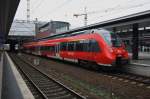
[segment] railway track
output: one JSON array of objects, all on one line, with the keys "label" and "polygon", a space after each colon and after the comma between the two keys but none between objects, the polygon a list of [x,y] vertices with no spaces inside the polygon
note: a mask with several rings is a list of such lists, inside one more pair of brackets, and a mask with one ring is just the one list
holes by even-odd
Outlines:
[{"label": "railway track", "polygon": [[[136,83],[140,83],[142,86],[142,84],[148,86],[150,86],[150,77],[147,77],[134,74],[122,71],[123,68],[120,68],[121,70],[118,69],[114,71],[108,70],[109,71],[105,70],[107,71],[104,70],[102,73],[100,70],[100,74],[101,73],[105,75],[109,75],[108,76],[116,79],[117,76],[119,80],[121,80],[125,79],[127,82],[127,80],[131,80],[131,82]],[[68,62],[61,61],[53,59],[55,61],[66,63],[73,65],[79,65],[77,64],[76,64]],[[94,70],[99,72],[98,69],[99,70],[98,68],[94,68]],[[36,56],[36,55],[34,56],[39,57],[41,56]]]},{"label": "railway track", "polygon": [[23,79],[32,93],[35,98],[36,99],[45,99],[45,97],[43,95],[36,87],[32,82],[32,80],[31,82],[27,76],[26,76],[22,70],[18,68],[18,70],[20,73]]},{"label": "railway track", "polygon": [[[148,77],[137,75],[122,71],[122,67],[121,70],[118,70],[118,69],[114,71],[116,72],[109,70],[107,72],[106,68],[104,71],[100,71],[101,74],[106,75],[109,77],[114,78],[112,79],[117,79],[118,77],[119,80],[123,80],[123,79],[127,81],[128,80],[129,80],[134,83],[137,84],[135,83],[140,83],[140,85],[144,85],[149,87],[150,85],[150,78]],[[54,61],[61,62],[66,64],[77,65],[77,64],[72,63],[68,62],[60,61],[62,60],[57,60],[53,59]],[[96,70],[95,68],[93,69],[97,71],[95,72],[99,72],[97,68]],[[40,57],[42,56],[33,55],[33,56]],[[50,58],[42,57],[43,58],[49,59]]]},{"label": "railway track", "polygon": [[[34,98],[39,99],[86,99],[86,98],[78,94],[64,85],[47,76],[47,75],[43,73],[39,70],[27,62],[18,57],[16,54],[9,54],[12,58],[14,62],[23,74],[24,75],[26,75],[22,78],[26,78],[27,82],[31,89],[34,89],[34,93],[33,95],[37,97]],[[34,85],[34,88],[33,87]]]},{"label": "railway track", "polygon": [[147,86],[150,86],[150,78],[149,77],[139,76],[141,75],[136,75],[128,73],[125,73],[119,72],[117,73],[109,73],[105,74],[108,75],[108,76],[113,78],[116,79],[115,77],[118,77],[119,80],[123,80],[124,79],[133,81],[135,84],[138,83],[140,83]]}]

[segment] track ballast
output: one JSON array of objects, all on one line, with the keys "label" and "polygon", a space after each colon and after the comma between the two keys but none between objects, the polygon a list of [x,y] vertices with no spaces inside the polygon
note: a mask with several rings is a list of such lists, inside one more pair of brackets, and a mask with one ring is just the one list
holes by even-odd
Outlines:
[{"label": "track ballast", "polygon": [[15,54],[10,54],[10,55],[17,66],[30,81],[30,83],[32,83],[34,85],[41,95],[40,95],[41,97],[39,98],[48,99],[84,99],[86,98],[78,94],[64,85],[49,77],[33,66],[29,63],[23,60]]}]

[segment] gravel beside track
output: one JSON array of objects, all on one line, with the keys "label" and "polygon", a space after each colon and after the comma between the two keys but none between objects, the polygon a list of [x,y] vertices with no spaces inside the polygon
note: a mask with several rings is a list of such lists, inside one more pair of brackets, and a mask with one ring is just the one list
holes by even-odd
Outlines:
[{"label": "gravel beside track", "polygon": [[48,76],[37,69],[30,64],[23,60],[15,54],[11,54],[11,56],[16,64],[20,69],[28,78],[28,80],[30,80],[36,87],[39,91],[43,97],[39,98],[36,99],[42,99],[40,98],[45,99],[85,99],[85,97],[83,97],[71,90],[62,84],[53,79],[49,77]]},{"label": "gravel beside track", "polygon": [[108,74],[100,71],[95,71],[79,67],[78,65],[67,63],[50,59],[42,58],[35,56],[22,54],[19,56],[31,62],[32,63],[34,63],[34,59],[35,60],[39,59],[39,65],[35,66],[40,69],[50,76],[51,76],[64,83],[69,86],[73,89],[77,91],[86,96],[90,99],[114,99],[150,99],[150,87],[148,83],[147,85],[141,82],[138,82],[134,80],[117,76]]}]

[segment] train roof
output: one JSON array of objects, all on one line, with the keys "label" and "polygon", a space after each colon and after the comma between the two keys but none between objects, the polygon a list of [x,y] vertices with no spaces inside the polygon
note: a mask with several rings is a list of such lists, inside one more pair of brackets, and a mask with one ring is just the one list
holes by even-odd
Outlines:
[{"label": "train roof", "polygon": [[[79,40],[81,36],[83,39],[83,36],[86,37],[84,36],[86,35],[79,36],[82,34],[90,34],[91,32],[91,34],[99,32],[110,32],[108,30],[104,29],[100,29],[102,28],[98,29],[93,29],[86,31],[82,31],[73,33],[68,35],[63,35],[65,34],[61,35],[57,35],[53,37],[40,40],[26,43],[25,42],[23,46],[28,47],[37,46],[46,45],[47,46],[53,44],[52,42],[57,42],[61,41],[61,42],[69,40],[70,41],[71,40],[71,36],[74,36],[77,41],[79,37]],[[88,39],[89,36],[90,35],[86,36]],[[52,40],[52,41],[50,44],[49,41],[50,41]]]},{"label": "train roof", "polygon": [[39,41],[43,41],[49,39],[53,39],[67,37],[74,36],[82,34],[86,34],[91,33],[94,31],[100,30],[107,31],[108,31],[108,30],[101,28],[97,28],[99,29],[92,29],[80,31],[69,33],[65,33],[55,34],[51,36],[39,39],[36,40]]}]

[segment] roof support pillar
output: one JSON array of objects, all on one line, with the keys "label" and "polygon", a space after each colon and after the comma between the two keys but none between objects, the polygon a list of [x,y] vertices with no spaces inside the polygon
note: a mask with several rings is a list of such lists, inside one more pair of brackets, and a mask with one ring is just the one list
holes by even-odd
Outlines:
[{"label": "roof support pillar", "polygon": [[113,27],[113,31],[115,34],[116,30],[116,27]]},{"label": "roof support pillar", "polygon": [[138,59],[138,54],[139,48],[138,50],[139,42],[139,33],[138,29],[139,25],[140,24],[137,23],[133,24],[133,28],[132,39],[133,44],[132,47],[132,59],[136,59],[134,60]]}]

